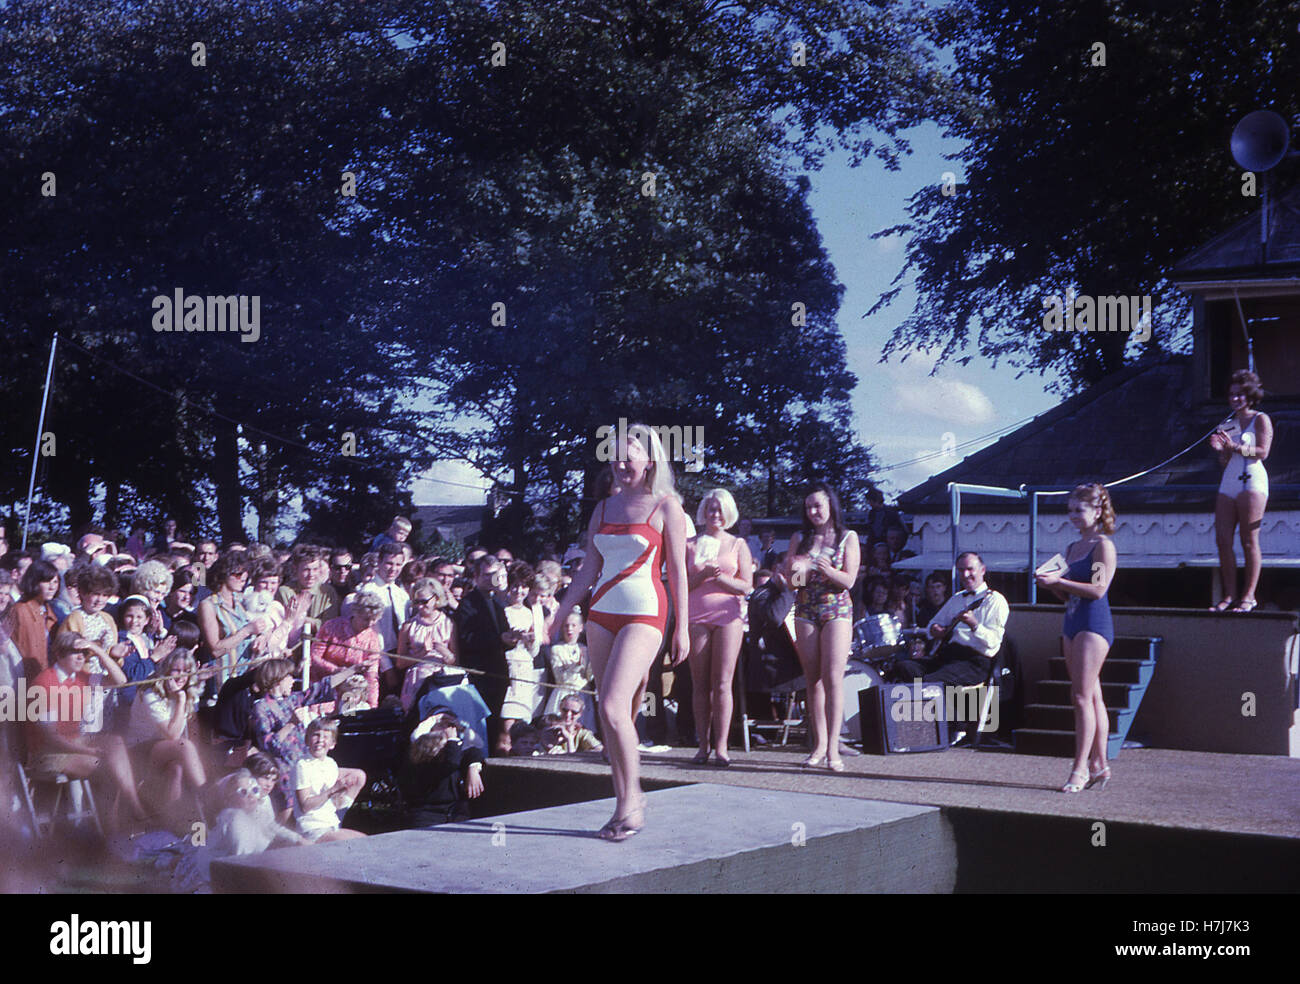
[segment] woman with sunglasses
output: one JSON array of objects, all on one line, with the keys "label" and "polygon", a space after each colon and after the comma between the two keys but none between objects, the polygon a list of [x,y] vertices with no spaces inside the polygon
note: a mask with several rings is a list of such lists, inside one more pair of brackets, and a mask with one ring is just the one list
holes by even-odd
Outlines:
[{"label": "woman with sunglasses", "polygon": [[438,672],[442,666],[453,666],[457,664],[457,642],[455,625],[448,613],[449,597],[442,583],[434,578],[421,578],[412,585],[412,616],[399,631],[394,664],[399,671],[405,671],[400,697],[404,711],[409,712],[423,681]]},{"label": "woman with sunglasses", "polygon": [[250,647],[254,639],[268,628],[268,620],[263,617],[252,618],[243,606],[242,595],[249,578],[249,563],[244,552],[230,552],[218,559],[208,572],[208,580],[212,593],[199,604],[197,614],[204,650],[219,666],[210,684],[213,697],[229,679],[242,673],[245,665],[251,660]]}]

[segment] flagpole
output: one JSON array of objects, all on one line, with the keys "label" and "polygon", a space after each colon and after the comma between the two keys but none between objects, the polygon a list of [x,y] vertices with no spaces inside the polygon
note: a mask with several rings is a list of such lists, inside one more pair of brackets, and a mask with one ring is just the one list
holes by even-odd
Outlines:
[{"label": "flagpole", "polygon": [[57,331],[55,331],[52,340],[37,431],[24,520],[22,549],[26,550],[35,482],[40,455],[40,447],[44,429],[44,424],[54,365],[57,342]]}]

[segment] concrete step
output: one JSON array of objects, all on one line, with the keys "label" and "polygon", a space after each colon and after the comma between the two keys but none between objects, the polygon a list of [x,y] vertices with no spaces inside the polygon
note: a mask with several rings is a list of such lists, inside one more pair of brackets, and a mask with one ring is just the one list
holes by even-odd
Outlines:
[{"label": "concrete step", "polygon": [[[1074,730],[1063,730],[1032,728],[1021,728],[1013,731],[1013,738],[1016,754],[1052,756],[1072,758],[1074,754]],[[1117,758],[1122,747],[1123,739],[1121,735],[1112,732],[1107,743],[1109,759]]]},{"label": "concrete step", "polygon": [[[1073,707],[1069,706],[1038,704],[1027,704],[1024,709],[1024,727],[1031,729],[1039,729],[1053,731],[1073,731],[1074,725]],[[1130,723],[1135,712],[1128,709],[1108,708],[1109,718],[1109,731],[1120,732]]]},{"label": "concrete step", "polygon": [[418,830],[407,830],[330,844],[296,847],[212,862],[212,887],[219,892],[341,893],[395,891],[426,893],[837,893],[855,892],[952,893],[956,884],[957,850],[950,826],[938,808],[736,786],[699,784],[649,792],[644,831],[622,843],[602,842],[595,833],[613,812],[613,799],[595,800]]},{"label": "concrete step", "polygon": [[[1036,683],[1035,702],[1049,705],[1070,706],[1072,702],[1069,680],[1043,680]],[[1137,690],[1129,684],[1103,682],[1101,686],[1103,699],[1108,708],[1116,708],[1127,709],[1135,707]]]},{"label": "concrete step", "polygon": [[1145,660],[1149,659],[1154,660],[1158,659],[1162,641],[1161,637],[1133,636],[1117,636],[1113,642],[1108,658]]}]

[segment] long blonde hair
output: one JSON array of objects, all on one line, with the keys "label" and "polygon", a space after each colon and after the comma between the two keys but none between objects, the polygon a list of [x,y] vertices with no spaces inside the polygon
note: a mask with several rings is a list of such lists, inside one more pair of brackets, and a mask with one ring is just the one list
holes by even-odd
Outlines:
[{"label": "long blonde hair", "polygon": [[184,673],[189,677],[186,689],[190,701],[189,706],[191,715],[195,712],[197,699],[203,686],[196,679],[198,664],[189,650],[177,649],[167,656],[157,668],[154,674],[161,678],[147,686],[160,697],[167,698],[171,696],[166,689],[167,678]]},{"label": "long blonde hair", "polygon": [[656,430],[642,423],[633,423],[627,427],[626,433],[629,439],[636,438],[646,451],[649,459],[644,486],[646,492],[653,496],[656,501],[670,494],[680,502],[680,497],[676,491],[672,468]]}]

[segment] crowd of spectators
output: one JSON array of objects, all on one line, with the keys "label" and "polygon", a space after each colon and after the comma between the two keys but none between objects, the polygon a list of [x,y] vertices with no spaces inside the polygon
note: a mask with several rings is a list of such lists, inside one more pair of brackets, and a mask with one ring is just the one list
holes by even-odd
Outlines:
[{"label": "crowd of spectators", "polygon": [[[144,524],[123,532],[89,529],[72,543],[49,542],[32,551],[12,550],[0,529],[0,686],[81,693],[75,715],[61,717],[52,710],[71,706],[49,698],[43,720],[0,724],[6,804],[18,762],[33,780],[59,774],[104,785],[105,823],[119,831],[165,826],[184,832],[197,813],[210,819],[217,839],[230,853],[354,835],[343,826],[347,811],[374,777],[333,762],[339,713],[376,710],[400,719],[405,745],[387,777],[414,824],[466,817],[468,801],[483,792],[483,762],[489,755],[601,753],[593,674],[585,652],[583,610],[560,612],[557,603],[582,559],[581,551],[546,550],[528,563],[507,550],[470,549],[463,557],[417,554],[409,542],[411,522],[400,516],[362,552],[302,542],[287,550],[256,543],[185,542],[170,519],[155,538]],[[867,557],[854,590],[855,617],[888,612],[904,626],[923,625],[946,599],[947,579],[936,573],[922,586],[892,565],[908,555],[903,519],[877,495],[866,523]],[[746,526],[738,529],[754,562],[753,585],[763,584],[785,551],[770,528],[754,536]],[[677,739],[694,743],[689,674],[678,673]]]}]

